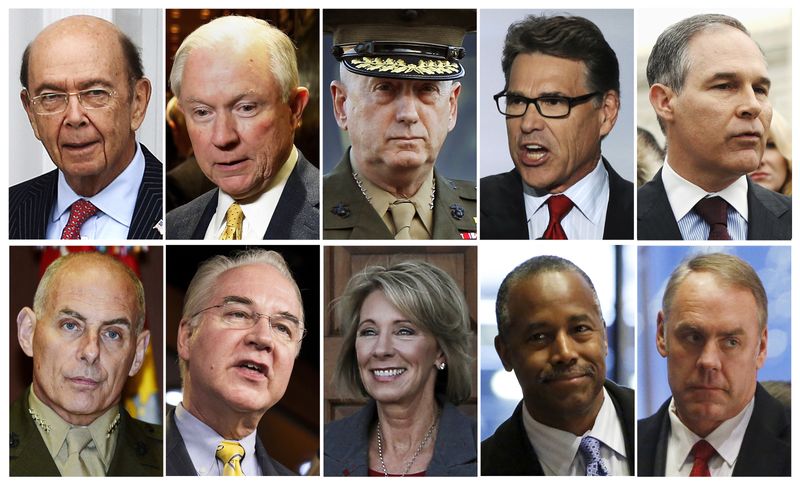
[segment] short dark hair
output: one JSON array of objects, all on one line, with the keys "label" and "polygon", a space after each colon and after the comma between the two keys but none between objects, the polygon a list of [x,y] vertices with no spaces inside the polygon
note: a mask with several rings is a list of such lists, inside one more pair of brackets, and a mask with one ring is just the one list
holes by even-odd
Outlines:
[{"label": "short dark hair", "polygon": [[577,16],[537,16],[531,15],[519,21],[512,23],[508,30],[503,47],[502,64],[507,90],[513,62],[519,54],[539,53],[556,57],[580,61],[586,65],[588,90],[604,93],[610,91],[620,92],[619,65],[616,54],[605,39],[600,29],[588,19]]},{"label": "short dark hair", "polygon": [[589,276],[580,268],[569,260],[557,256],[545,255],[531,258],[514,268],[504,279],[499,288],[496,299],[496,316],[499,335],[503,336],[508,327],[509,321],[508,308],[509,294],[512,288],[520,282],[546,272],[574,272],[585,280],[592,292],[601,319],[605,324],[596,290]]},{"label": "short dark hair", "polygon": [[[132,91],[136,81],[144,77],[144,70],[140,50],[126,34],[118,29],[118,39],[125,61],[128,73],[129,84]],[[30,60],[30,53],[33,41],[26,46],[23,53],[20,71],[20,82],[24,89],[28,90],[29,74],[28,72]]]}]

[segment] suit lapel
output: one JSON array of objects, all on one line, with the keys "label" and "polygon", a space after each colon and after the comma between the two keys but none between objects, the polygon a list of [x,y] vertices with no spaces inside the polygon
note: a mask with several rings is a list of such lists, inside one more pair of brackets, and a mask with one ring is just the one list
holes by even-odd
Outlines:
[{"label": "suit lapel", "polygon": [[191,236],[191,239],[205,239],[206,231],[216,211],[217,203],[218,205],[219,190],[215,189],[211,197],[205,207]]},{"label": "suit lapel", "polygon": [[609,394],[614,405],[618,418],[622,425],[623,435],[625,443],[626,458],[627,458],[630,475],[634,475],[635,471],[634,462],[635,464],[635,455],[634,424],[635,420],[634,415],[634,393],[618,386],[610,380],[606,380],[605,387]]},{"label": "suit lapel", "polygon": [[166,439],[166,476],[192,476],[197,475],[196,471],[187,450],[181,434],[176,425],[174,416],[175,412],[175,407],[168,406],[165,429]]},{"label": "suit lapel", "polygon": [[162,239],[164,235],[155,228],[156,224],[163,220],[162,205],[163,171],[162,165],[144,145],[140,145],[145,158],[145,170],[137,197],[127,239]]},{"label": "suit lapel", "polygon": [[[493,189],[486,192],[481,191],[481,225],[491,226],[489,238],[494,239],[529,239],[522,182],[518,170],[514,169],[500,176],[499,183],[491,183]],[[490,198],[494,200],[486,200]]]},{"label": "suit lapel", "polygon": [[744,436],[733,472],[733,476],[788,476],[791,472],[790,426],[783,406],[770,396],[759,383],[756,390],[754,408]]},{"label": "suit lapel", "polygon": [[638,225],[638,239],[645,240],[681,240],[682,237],[665,191],[661,175],[663,170],[659,170],[653,179],[638,190],[638,213],[637,217]]},{"label": "suit lapel", "polygon": [[318,234],[318,219],[315,225],[310,225],[300,218],[307,206],[318,202],[318,194],[308,194],[308,186],[318,186],[318,184],[306,183],[310,164],[300,152],[299,157],[295,167],[288,178],[264,236],[264,239],[293,239],[293,232],[304,233],[299,227],[295,227],[296,224],[304,224],[310,231]]},{"label": "suit lapel", "polygon": [[788,234],[782,233],[781,229],[786,223],[778,219],[785,214],[789,209],[782,207],[767,196],[774,196],[755,184],[748,178],[748,191],[747,195],[749,216],[748,217],[748,240],[778,240],[791,239],[791,230]]},{"label": "suit lapel", "polygon": [[607,160],[603,157],[602,161],[609,177],[609,199],[606,214],[606,218],[603,239],[633,239],[633,184],[625,180],[619,176]]}]

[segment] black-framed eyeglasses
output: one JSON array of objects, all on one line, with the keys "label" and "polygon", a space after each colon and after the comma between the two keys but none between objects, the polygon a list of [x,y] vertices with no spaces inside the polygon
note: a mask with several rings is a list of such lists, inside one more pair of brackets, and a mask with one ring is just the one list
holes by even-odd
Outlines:
[{"label": "black-framed eyeglasses", "polygon": [[594,92],[576,97],[570,97],[551,95],[543,96],[536,98],[530,98],[517,94],[509,93],[503,91],[493,96],[500,113],[507,117],[512,118],[521,117],[525,115],[530,104],[534,104],[540,115],[546,118],[564,118],[570,115],[572,107],[582,104],[601,94],[600,92]]},{"label": "black-framed eyeglasses", "polygon": [[45,115],[58,114],[63,112],[67,108],[70,96],[76,96],[80,105],[86,109],[97,109],[109,107],[112,99],[117,95],[116,91],[99,88],[93,88],[76,92],[52,92],[44,93],[38,96],[30,98],[30,100],[33,110],[36,114]]},{"label": "black-framed eyeglasses", "polygon": [[253,328],[262,318],[266,318],[273,336],[284,343],[298,343],[307,335],[307,331],[302,321],[288,313],[280,313],[269,315],[252,311],[246,304],[233,301],[229,301],[224,303],[208,307],[195,313],[192,318],[208,310],[219,309],[220,319],[228,328],[242,330]]}]

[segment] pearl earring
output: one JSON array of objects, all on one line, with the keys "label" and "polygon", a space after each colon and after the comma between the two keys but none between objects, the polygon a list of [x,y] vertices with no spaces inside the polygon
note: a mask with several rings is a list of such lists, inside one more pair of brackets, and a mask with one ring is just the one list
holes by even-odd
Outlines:
[{"label": "pearl earring", "polygon": [[443,371],[446,367],[446,363],[444,362],[442,362],[437,366],[440,371]]}]

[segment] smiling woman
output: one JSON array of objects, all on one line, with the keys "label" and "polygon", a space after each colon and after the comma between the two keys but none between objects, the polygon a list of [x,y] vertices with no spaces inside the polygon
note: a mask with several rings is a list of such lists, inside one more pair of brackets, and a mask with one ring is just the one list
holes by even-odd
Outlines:
[{"label": "smiling woman", "polygon": [[352,396],[369,396],[369,402],[353,415],[326,425],[325,436],[325,476],[476,476],[476,422],[462,415],[455,406],[468,398],[471,392],[469,344],[469,316],[463,292],[447,273],[427,262],[410,261],[388,267],[371,266],[353,276],[336,304],[336,316],[342,327],[344,341],[336,363],[334,386],[347,390]]}]

